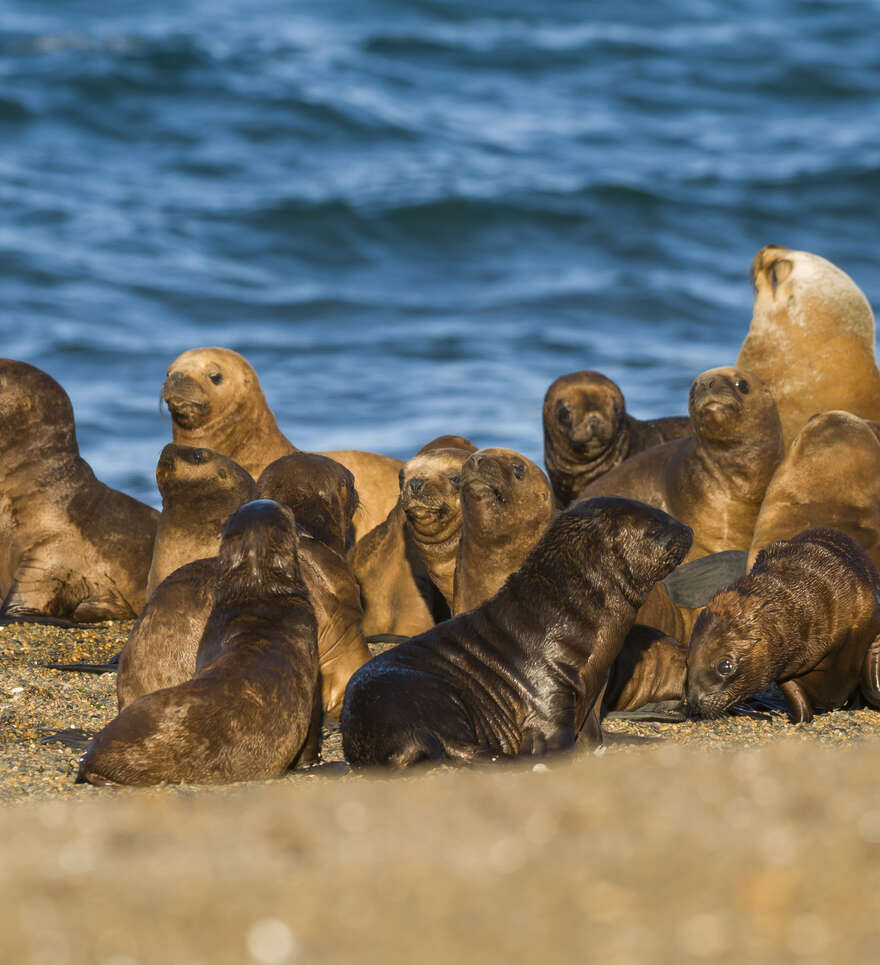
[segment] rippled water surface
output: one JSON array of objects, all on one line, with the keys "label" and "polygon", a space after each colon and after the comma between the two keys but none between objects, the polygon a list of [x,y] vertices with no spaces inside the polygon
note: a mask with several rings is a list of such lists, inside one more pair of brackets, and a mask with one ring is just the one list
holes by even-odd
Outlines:
[{"label": "rippled water surface", "polygon": [[458,431],[482,445],[508,445],[540,458],[540,405],[550,380],[575,368],[599,368],[621,384],[633,414],[646,417],[685,412],[687,387],[700,370],[734,361],[751,314],[750,259],[768,242],[819,252],[852,274],[876,307],[880,292],[880,2],[693,0],[646,3],[418,0],[302,3],[188,0],[176,3],[7,0],[0,9],[0,354],[30,361],[54,374],[73,398],[82,452],[104,480],[156,504],[154,463],[171,430],[157,403],[165,368],[181,351],[204,344],[234,347],[254,362],[283,431],[301,448],[362,447],[406,457],[435,434]]}]

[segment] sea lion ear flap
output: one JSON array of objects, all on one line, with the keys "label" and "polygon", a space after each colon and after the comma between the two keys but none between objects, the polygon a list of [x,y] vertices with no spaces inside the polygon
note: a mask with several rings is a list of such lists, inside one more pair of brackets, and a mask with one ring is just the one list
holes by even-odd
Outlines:
[{"label": "sea lion ear flap", "polygon": [[770,265],[768,271],[773,293],[775,295],[778,285],[782,283],[791,273],[793,269],[793,263],[788,259],[779,259]]}]

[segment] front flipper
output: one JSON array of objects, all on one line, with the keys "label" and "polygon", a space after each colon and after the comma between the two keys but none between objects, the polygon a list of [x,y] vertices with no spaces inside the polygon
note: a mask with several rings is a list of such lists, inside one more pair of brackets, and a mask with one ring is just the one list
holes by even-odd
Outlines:
[{"label": "front flipper", "polygon": [[872,707],[880,709],[880,635],[870,645],[866,654],[862,669],[860,681],[860,688],[862,696]]},{"label": "front flipper", "polygon": [[790,680],[783,683],[778,683],[779,688],[786,700],[788,706],[791,723],[810,723],[813,718],[813,711],[810,701],[798,683],[794,680]]},{"label": "front flipper", "polygon": [[569,749],[574,745],[576,735],[572,725],[559,725],[548,721],[529,724],[524,729],[517,756],[540,756]]}]

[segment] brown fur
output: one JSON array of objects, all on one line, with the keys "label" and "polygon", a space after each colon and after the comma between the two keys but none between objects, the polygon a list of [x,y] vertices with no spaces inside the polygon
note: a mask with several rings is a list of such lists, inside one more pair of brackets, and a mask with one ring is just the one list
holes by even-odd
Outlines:
[{"label": "brown fur", "polygon": [[697,619],[691,638],[687,663],[687,699],[693,713],[713,717],[775,681],[783,689],[794,721],[810,721],[813,711],[840,708],[858,691],[876,707],[880,702],[880,576],[867,556],[850,537],[838,530],[813,527],[790,540],[773,543],[760,552],[750,573],[716,595]]},{"label": "brown fur", "polygon": [[670,417],[644,421],[636,419],[626,412],[623,394],[614,382],[595,370],[582,370],[559,377],[548,387],[543,406],[544,462],[555,494],[560,506],[567,506],[593,481],[618,466],[626,459],[650,447],[692,434],[688,417]]},{"label": "brown fur", "polygon": [[760,250],[753,261],[751,272],[756,292],[753,317],[736,364],[753,372],[763,380],[773,394],[778,407],[786,446],[813,414],[830,410],[846,410],[865,419],[880,420],[880,378],[875,357],[875,325],[869,302],[851,278],[833,264],[814,254],[771,245]]},{"label": "brown fur", "polygon": [[612,666],[603,702],[603,711],[634,711],[647,704],[684,698],[688,646],[652,627],[636,624],[627,635],[620,653]]},{"label": "brown fur", "polygon": [[456,449],[463,450],[469,453],[477,451],[477,447],[465,437],[458,435],[442,435],[434,439],[427,443],[419,449],[417,455],[421,455],[437,449]]},{"label": "brown fur", "polygon": [[612,494],[638,499],[665,510],[694,529],[694,541],[688,560],[727,550],[748,550],[758,512],[768,484],[783,455],[782,430],[771,393],[754,374],[737,368],[716,368],[703,373],[693,382],[688,405],[694,436],[665,443],[633,457],[586,488],[581,498]]},{"label": "brown fur", "polygon": [[41,618],[78,622],[134,618],[143,607],[158,518],[156,510],[100,482],[79,454],[72,406],[64,389],[46,373],[24,362],[0,359],[0,548],[0,592],[4,595],[2,615],[17,618]]},{"label": "brown fur", "polygon": [[548,480],[541,469],[522,455],[510,449],[488,448],[473,453],[461,467],[462,528],[455,574],[453,613],[459,613],[477,606],[496,592],[511,573],[517,570],[549,525],[554,511],[553,495]]},{"label": "brown fur", "polygon": [[218,557],[218,576],[212,608],[200,643],[194,678],[176,686],[147,694],[129,705],[95,737],[82,759],[76,781],[100,784],[218,783],[280,776],[299,756],[305,763],[316,760],[321,721],[318,680],[318,659],[315,618],[297,563],[297,531],[294,516],[287,508],[265,499],[246,504],[227,521]]},{"label": "brown fur", "polygon": [[[345,755],[353,765],[407,766],[426,759],[485,760],[500,756],[538,755],[571,747],[589,714],[591,722],[610,666],[617,656],[647,590],[682,560],[690,541],[690,530],[660,511],[628,500],[596,499],[561,512],[521,566],[491,599],[374,658],[354,675],[347,690],[341,721]],[[602,740],[598,726],[589,737]]]}]

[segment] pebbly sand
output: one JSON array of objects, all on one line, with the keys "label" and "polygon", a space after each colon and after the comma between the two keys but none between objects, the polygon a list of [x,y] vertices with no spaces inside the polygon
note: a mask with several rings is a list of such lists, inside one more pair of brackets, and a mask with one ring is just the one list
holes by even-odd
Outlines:
[{"label": "pebbly sand", "polygon": [[675,724],[607,722],[605,753],[578,752],[539,763],[464,769],[438,768],[401,777],[352,774],[343,762],[337,726],[325,728],[324,765],[274,781],[219,788],[100,789],[72,784],[79,752],[40,738],[69,726],[95,731],[115,714],[115,675],[74,674],[44,669],[46,661],[103,660],[122,648],[130,623],[73,631],[33,625],[4,626],[0,632],[0,851],[0,962],[117,965],[164,963],[557,962],[805,962],[873,961],[880,938],[880,713],[868,710],[821,714],[811,725],[792,726],[782,713]]}]

